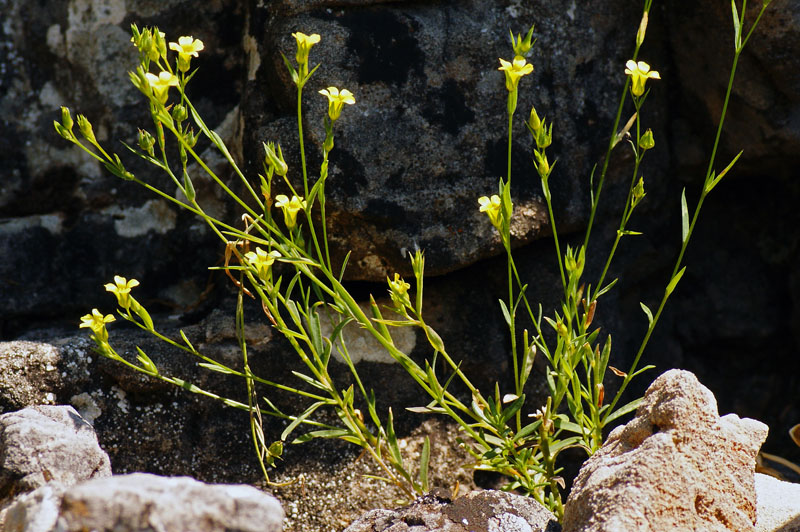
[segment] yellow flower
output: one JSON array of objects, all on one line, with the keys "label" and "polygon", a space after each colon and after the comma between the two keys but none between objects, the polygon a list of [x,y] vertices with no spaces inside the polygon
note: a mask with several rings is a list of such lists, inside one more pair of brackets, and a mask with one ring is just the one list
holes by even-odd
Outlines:
[{"label": "yellow flower", "polygon": [[349,90],[345,89],[340,90],[335,87],[329,87],[326,89],[320,90],[319,93],[327,97],[329,102],[328,115],[333,122],[339,118],[344,104],[352,105],[356,102],[353,95]]},{"label": "yellow flower", "polygon": [[408,291],[411,285],[403,280],[398,273],[394,273],[394,281],[387,277],[387,281],[390,288],[390,295],[392,300],[398,309],[403,309],[403,307],[411,307]]},{"label": "yellow flower", "polygon": [[202,41],[198,39],[194,39],[190,36],[179,37],[178,43],[170,42],[169,47],[170,49],[178,52],[179,56],[178,66],[180,71],[184,72],[188,71],[191,57],[198,57],[198,52],[204,50],[204,45]]},{"label": "yellow flower", "polygon": [[297,214],[300,210],[304,210],[307,205],[306,201],[295,195],[292,196],[291,200],[285,195],[277,195],[275,205],[279,208],[283,210],[285,224],[289,230],[295,228]]},{"label": "yellow flower", "polygon": [[641,96],[645,90],[645,84],[648,79],[661,79],[660,74],[656,71],[651,71],[649,65],[643,61],[635,62],[633,60],[629,60],[626,64],[625,74],[631,76],[632,85],[631,90],[634,96]]},{"label": "yellow flower", "polygon": [[156,98],[163,104],[167,102],[169,88],[173,86],[178,86],[179,82],[178,77],[169,72],[163,71],[157,76],[151,73],[146,73],[146,77],[150,86],[151,87]]},{"label": "yellow flower", "polygon": [[480,212],[486,212],[493,226],[500,230],[502,225],[501,208],[501,198],[497,195],[492,195],[491,198],[486,196],[480,197],[478,201],[480,205]]},{"label": "yellow flower", "polygon": [[508,62],[501,58],[499,60],[502,66],[497,69],[505,72],[506,87],[509,92],[513,92],[517,90],[519,79],[523,76],[529,74],[533,71],[533,65],[527,63],[524,57],[520,56],[516,56],[512,62]]},{"label": "yellow flower", "polygon": [[89,328],[94,334],[94,339],[99,343],[107,343],[108,337],[108,333],[106,328],[106,324],[115,321],[115,317],[109,314],[104,316],[97,308],[93,309],[91,314],[84,315],[81,320],[80,328]]},{"label": "yellow flower", "polygon": [[131,304],[130,292],[132,288],[138,286],[140,283],[135,279],[127,280],[126,278],[119,276],[114,276],[114,283],[109,283],[104,285],[106,290],[113,293],[117,298],[119,306],[127,311],[130,308]]},{"label": "yellow flower", "polygon": [[277,258],[281,257],[281,255],[278,251],[274,250],[268,253],[260,247],[257,247],[255,252],[249,252],[245,254],[245,258],[251,266],[255,268],[257,273],[260,278],[265,280],[269,278],[269,271],[271,266]]},{"label": "yellow flower", "polygon": [[297,40],[297,51],[296,58],[298,65],[302,66],[308,64],[308,56],[312,46],[320,42],[320,35],[316,34],[309,35],[299,32],[291,34]]}]

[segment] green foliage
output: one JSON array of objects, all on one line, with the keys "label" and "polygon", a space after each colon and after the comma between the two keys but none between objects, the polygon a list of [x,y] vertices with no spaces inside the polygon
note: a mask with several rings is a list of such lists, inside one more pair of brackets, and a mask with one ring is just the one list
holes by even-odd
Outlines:
[{"label": "green foliage", "polygon": [[[207,127],[187,95],[191,62],[203,48],[203,42],[186,36],[169,45],[159,30],[132,26],[133,42],[139,51],[139,67],[129,76],[149,105],[153,131],[139,130],[138,146],[127,149],[167,174],[178,191],[174,196],[145,182],[128,172],[116,153],[110,154],[98,144],[89,121],[80,114],[76,120],[82,139],[73,132],[74,123],[66,107],[55,127],[60,136],[78,145],[118,177],[135,182],[204,220],[226,246],[224,270],[238,290],[236,328],[243,359],[241,367],[230,367],[199,352],[181,330],[179,340],[160,333],[147,311],[130,293],[140,283],[118,276],[105,287],[117,297],[118,315],[169,344],[199,359],[198,364],[208,370],[243,378],[247,386],[248,404],[224,398],[177,377],[164,375],[144,351],[137,347],[136,363],[123,358],[111,345],[107,325],[116,319],[95,309],[82,318],[81,327],[90,328],[99,353],[140,372],[249,412],[252,437],[265,478],[287,442],[300,443],[317,438],[338,438],[364,448],[383,472],[381,478],[402,488],[409,497],[428,491],[430,443],[426,438],[418,467],[409,465],[403,456],[394,427],[393,411],[378,412],[375,395],[361,380],[342,333],[349,324],[366,330],[429,396],[429,402],[411,411],[448,415],[459,427],[458,443],[474,458],[474,468],[496,472],[508,477],[507,489],[521,490],[551,508],[559,517],[563,514],[559,453],[575,446],[590,454],[600,447],[606,426],[636,408],[639,399],[617,406],[631,379],[650,368],[637,365],[666,303],[686,270],[681,262],[705,198],[740,157],[718,174],[712,170],[738,57],[756,25],[741,39],[745,7],[740,18],[733,3],[736,36],[734,62],[720,123],[702,191],[691,219],[685,193],[681,198],[681,250],[656,312],[641,302],[649,326],[630,369],[626,373],[609,366],[612,338],[593,325],[598,300],[618,282],[605,279],[622,237],[640,234],[628,228],[633,212],[646,195],[640,164],[655,142],[651,129],[642,132],[642,114],[649,91],[647,81],[661,76],[637,56],[645,37],[651,1],[645,3],[602,168],[591,173],[591,211],[583,245],[561,249],[549,188],[556,164],[548,155],[554,128],[532,108],[525,125],[532,137],[532,154],[548,210],[563,291],[561,305],[548,316],[529,302],[528,286],[520,279],[511,249],[511,154],[513,122],[521,80],[533,70],[525,58],[532,50],[533,26],[525,36],[511,34],[513,60],[500,60],[507,91],[508,167],[495,195],[478,198],[479,205],[499,234],[507,256],[507,294],[498,303],[510,333],[514,390],[503,391],[498,384],[490,395],[481,394],[449,354],[441,337],[423,318],[424,254],[418,250],[411,258],[414,286],[396,274],[386,281],[393,306],[382,308],[371,297],[366,311],[342,285],[347,259],[334,270],[328,247],[325,190],[336,122],[355,98],[348,90],[331,87],[319,92],[328,100],[322,163],[315,180],[308,178],[302,123],[303,88],[319,66],[309,69],[309,55],[320,36],[293,33],[297,43],[296,64],[283,57],[297,90],[297,120],[301,165],[299,176],[288,167],[279,144],[264,143],[263,172],[254,179],[246,179],[218,134]],[[634,155],[633,174],[614,242],[597,281],[587,286],[584,277],[591,233],[612,151],[624,140]],[[298,357],[297,387],[260,378],[250,370],[244,334],[243,297],[258,299],[270,324],[288,340]],[[188,162],[193,161],[244,210],[241,227],[216,219],[197,201]],[[194,147],[204,137],[225,157],[247,194],[240,198],[207,166]],[[392,332],[398,327],[418,327],[428,340],[432,354],[421,366],[396,346]],[[524,390],[538,353],[546,357],[549,398],[538,409],[527,407]],[[295,394],[307,402],[301,412],[283,412],[256,390],[264,385]],[[277,442],[269,443],[262,429],[262,414],[285,419],[288,424]],[[328,368],[335,351],[351,371],[352,385],[337,385]],[[610,403],[605,396],[607,369],[622,380]],[[320,409],[333,409],[337,422],[322,422],[315,417]],[[526,314],[535,330],[517,330],[518,314]],[[292,193],[272,196],[276,175]],[[629,94],[633,109],[632,117],[619,129]],[[179,163],[168,160],[167,140],[178,148]],[[448,389],[455,379],[468,394],[467,400]],[[316,208],[319,222],[311,217]]]}]

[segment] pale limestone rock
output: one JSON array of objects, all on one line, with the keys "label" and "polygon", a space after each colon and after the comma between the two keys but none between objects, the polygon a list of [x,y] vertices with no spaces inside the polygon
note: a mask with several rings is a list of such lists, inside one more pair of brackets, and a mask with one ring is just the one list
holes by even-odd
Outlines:
[{"label": "pale limestone rock", "polygon": [[634,419],[612,431],[603,447],[584,464],[575,482],[565,508],[564,532],[638,531],[692,530],[746,532],[755,530],[756,502],[754,479],[755,458],[769,428],[760,422],[731,415],[719,417],[715,397],[689,371],[671,370],[658,377],[647,391]]},{"label": "pale limestone rock", "polygon": [[69,486],[85,480],[110,476],[111,472],[108,455],[100,448],[93,427],[70,406],[52,406],[42,405],[27,408],[0,416],[0,493],[17,494],[34,490],[51,481],[57,481]]},{"label": "pale limestone rock", "polygon": [[282,508],[275,498],[250,486],[240,485],[205,484],[187,477],[169,478],[137,473],[87,481],[66,489],[57,483],[51,483],[19,499],[9,508],[5,530],[32,532],[77,532],[87,530],[112,530],[116,532],[167,531],[174,532],[281,532],[284,514]]},{"label": "pale limestone rock", "polygon": [[755,483],[757,498],[757,510],[758,518],[755,528],[756,532],[795,532],[800,531],[800,484],[785,482],[764,474],[755,473]]}]

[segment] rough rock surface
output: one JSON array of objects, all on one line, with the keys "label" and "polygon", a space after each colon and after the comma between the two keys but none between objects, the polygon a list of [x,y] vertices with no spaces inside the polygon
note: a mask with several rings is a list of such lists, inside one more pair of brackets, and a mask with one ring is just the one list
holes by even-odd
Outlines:
[{"label": "rough rock surface", "polygon": [[634,419],[612,431],[603,447],[586,461],[574,483],[566,505],[563,525],[566,532],[693,530],[743,532],[753,531],[756,520],[756,499],[754,481],[755,458],[769,428],[760,422],[730,414],[720,418],[714,396],[691,372],[671,369],[656,379],[648,389]]},{"label": "rough rock surface", "polygon": [[111,470],[108,455],[100,448],[94,431],[89,423],[85,420],[70,406],[49,406],[45,405],[27,408],[0,416],[0,498],[6,499],[20,493],[31,491],[53,480],[68,486],[82,481],[110,476]]},{"label": "rough rock surface", "polygon": [[221,532],[233,530],[243,532],[280,532],[284,514],[279,503],[272,497],[250,486],[242,485],[208,485],[187,477],[167,478],[138,473],[88,481],[69,487],[47,485],[17,501],[8,510],[5,530],[32,532],[77,532],[87,530],[113,530],[117,532],[165,531],[176,532]]},{"label": "rough rock surface", "polygon": [[534,500],[505,492],[489,490],[472,492],[464,496],[451,501],[446,495],[428,494],[418,499],[408,506],[394,510],[372,510],[351,524],[344,532],[399,532],[423,530],[431,532],[557,532],[561,530],[554,515]]},{"label": "rough rock surface", "polygon": [[[723,149],[734,154],[746,146],[747,164],[770,169],[780,165],[779,161],[795,157],[800,147],[800,125],[794,117],[798,111],[800,84],[798,56],[794,51],[800,47],[800,4],[792,1],[778,1],[771,4],[765,13],[740,63],[738,71],[739,81],[733,92],[738,112],[731,114],[723,139]],[[672,39],[677,78],[684,98],[702,102],[702,112],[686,116],[692,126],[688,128],[678,126],[675,149],[684,157],[684,164],[702,162],[694,159],[699,153],[697,149],[700,138],[707,138],[710,126],[707,118],[718,116],[733,54],[733,38],[709,40],[703,38],[709,28],[728,28],[731,20],[730,4],[709,2],[688,4],[673,0],[667,11],[671,27],[680,28],[680,38]],[[748,3],[748,21],[754,20],[761,7],[761,2]]]},{"label": "rough rock surface", "polygon": [[[280,55],[268,51],[279,50],[289,56],[295,46],[292,31],[321,34],[323,40],[311,52],[312,61],[322,65],[305,89],[306,154],[318,152],[325,137],[321,122],[328,104],[315,92],[328,86],[346,87],[355,94],[356,104],[347,108],[336,126],[336,145],[331,155],[330,176],[326,186],[331,234],[339,260],[352,248],[348,276],[380,282],[393,271],[411,273],[401,248],[413,249],[415,243],[425,250],[428,272],[437,276],[498,253],[500,247],[493,229],[476,207],[478,196],[496,193],[498,178],[506,173],[507,95],[497,57],[510,58],[509,29],[524,33],[535,22],[539,39],[529,59],[535,66],[534,74],[522,79],[516,119],[513,161],[515,216],[512,232],[520,243],[551,234],[546,209],[532,162],[529,137],[522,123],[533,104],[557,126],[557,150],[568,147],[570,163],[559,168],[557,214],[564,230],[583,222],[587,214],[587,179],[611,120],[630,40],[618,27],[638,27],[639,9],[624,0],[584,3],[580,9],[545,3],[473,0],[467,2],[401,3],[351,9],[336,2],[310,3],[252,28],[263,63],[244,93],[245,145],[266,139],[280,141],[285,150],[296,145],[295,105],[296,94]],[[289,177],[299,179],[299,157],[291,157]],[[316,157],[311,162],[312,176],[318,170]]]},{"label": "rough rock surface", "polygon": [[755,473],[755,485],[757,497],[757,511],[758,517],[756,525],[756,532],[797,532],[800,528],[800,484],[785,482],[764,474]]}]

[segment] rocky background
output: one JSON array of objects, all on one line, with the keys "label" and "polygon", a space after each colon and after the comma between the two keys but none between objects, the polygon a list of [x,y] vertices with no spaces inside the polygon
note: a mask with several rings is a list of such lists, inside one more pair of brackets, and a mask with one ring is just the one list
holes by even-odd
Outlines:
[{"label": "rocky background", "polygon": [[[485,385],[508,376],[507,339],[496,300],[504,291],[505,263],[492,228],[477,210],[476,197],[494,192],[505,165],[505,90],[496,58],[509,56],[508,29],[523,33],[535,22],[534,75],[523,78],[513,159],[517,256],[524,276],[547,310],[556,303],[559,290],[548,223],[521,121],[532,104],[555,123],[553,152],[560,162],[551,181],[560,233],[577,242],[587,221],[588,173],[602,155],[640,13],[639,3],[622,0],[595,2],[520,0],[405,1],[355,0],[148,1],[100,0],[0,0],[0,340],[35,340],[22,353],[2,352],[1,410],[39,403],[69,403],[95,413],[95,429],[116,470],[192,475],[209,480],[254,480],[259,477],[247,442],[246,417],[140,379],[93,355],[75,338],[79,317],[95,306],[111,312],[114,299],[101,288],[116,274],[140,279],[139,298],[169,318],[166,329],[181,327],[225,356],[235,358],[229,282],[206,267],[222,264],[222,245],[197,221],[130,183],[116,179],[55,134],[52,124],[62,104],[89,117],[101,142],[124,156],[122,141],[134,144],[137,127],[147,127],[147,111],[126,75],[136,62],[128,25],[158,25],[170,41],[190,34],[206,43],[189,94],[209,125],[222,134],[251,175],[260,168],[261,141],[281,141],[296,172],[294,94],[279,54],[294,55],[293,31],[322,34],[311,60],[323,64],[306,89],[305,123],[312,170],[317,165],[325,102],[315,91],[330,85],[351,89],[357,100],[339,122],[328,187],[335,257],[353,249],[348,276],[356,293],[384,295],[386,274],[409,271],[401,250],[421,246],[427,257],[426,309],[449,349]],[[715,393],[721,410],[761,420],[771,428],[764,450],[800,463],[800,453],[785,433],[800,420],[800,249],[797,166],[800,161],[800,6],[789,0],[774,0],[742,59],[717,165],[721,169],[742,148],[741,162],[708,199],[686,259],[688,268],[643,359],[659,369],[635,382],[630,394],[642,392],[656,375],[671,367],[690,369]],[[637,304],[657,302],[679,248],[679,197],[684,186],[691,207],[698,196],[733,53],[728,2],[687,2],[655,2],[641,57],[662,73],[648,100],[644,120],[655,131],[656,147],[646,158],[644,172],[648,194],[631,225],[646,235],[624,241],[612,274],[622,280],[598,307],[598,320],[614,337],[613,366],[627,368],[647,323]],[[589,253],[589,278],[595,277],[612,239],[629,178],[629,157],[620,149],[608,178],[601,215]],[[264,374],[288,374],[286,346],[259,322],[257,309],[251,313],[254,348]],[[366,381],[384,392],[385,404],[411,405],[421,400],[415,390],[397,386],[399,373],[384,364],[363,362]],[[198,373],[191,362],[152,346],[145,350],[160,364],[241,395],[243,386]],[[233,221],[237,213],[198,173],[194,183],[205,204]],[[125,162],[140,178],[167,188],[167,178],[129,158]],[[130,350],[148,340],[124,332]],[[420,419],[408,419],[402,428],[410,432]],[[51,352],[50,370],[39,350]]]}]

